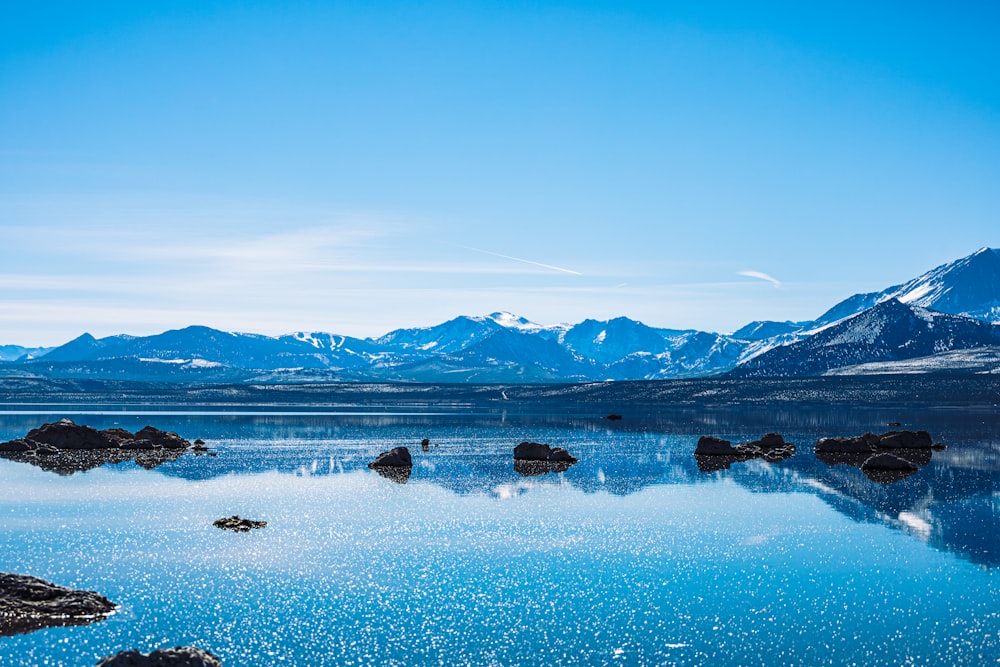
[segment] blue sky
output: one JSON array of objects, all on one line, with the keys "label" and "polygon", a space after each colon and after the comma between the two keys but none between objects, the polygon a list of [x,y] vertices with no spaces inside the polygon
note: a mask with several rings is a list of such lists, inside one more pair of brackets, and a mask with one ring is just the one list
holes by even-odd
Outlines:
[{"label": "blue sky", "polygon": [[147,334],[191,324],[272,334],[306,329],[362,336],[505,309],[545,324],[625,315],[655,326],[730,331],[753,319],[810,319],[854,292],[882,289],[985,246],[1000,247],[1000,11],[994,3],[410,2],[180,2],[2,3],[0,46],[0,343],[56,345],[80,334]]}]

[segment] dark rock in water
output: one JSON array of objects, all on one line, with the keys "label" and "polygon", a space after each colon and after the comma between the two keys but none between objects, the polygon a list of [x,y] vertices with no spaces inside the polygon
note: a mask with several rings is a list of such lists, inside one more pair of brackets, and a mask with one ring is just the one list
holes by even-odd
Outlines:
[{"label": "dark rock in water", "polygon": [[426,452],[429,451],[430,447],[430,442],[428,438],[424,438],[421,442],[421,447],[422,451]]},{"label": "dark rock in water", "polygon": [[780,434],[768,433],[760,439],[732,446],[730,441],[710,436],[703,436],[699,439],[695,452],[696,461],[700,472],[714,472],[729,468],[732,464],[758,458],[774,464],[795,454],[796,448],[794,444],[786,442]]},{"label": "dark rock in water", "polygon": [[933,446],[933,441],[927,430],[914,431],[891,431],[881,435],[878,442],[878,448],[883,449],[898,449],[902,448],[923,449],[929,449]]},{"label": "dark rock in water", "polygon": [[565,461],[547,461],[516,459],[514,461],[514,468],[517,473],[523,476],[535,476],[546,475],[550,473],[561,473],[567,471],[573,464],[573,462]]},{"label": "dark rock in water", "polygon": [[822,438],[818,440],[815,446],[815,450],[818,454],[822,452],[847,453],[860,453],[873,452],[877,445],[880,436],[870,433],[866,433],[860,436],[850,437],[842,437]]},{"label": "dark rock in water", "polygon": [[558,447],[552,448],[547,444],[525,441],[517,445],[514,450],[514,457],[515,461],[544,461],[574,464],[579,460],[572,456],[567,450]]},{"label": "dark rock in water", "polygon": [[946,447],[939,443],[934,443],[928,431],[904,431],[888,431],[880,435],[869,433],[853,437],[823,438],[817,441],[815,450],[817,458],[828,465],[847,465],[860,468],[864,474],[874,481],[884,484],[894,483],[911,475],[930,462],[933,450]]},{"label": "dark rock in water", "polygon": [[59,474],[67,475],[109,464],[116,464],[134,460],[143,467],[150,468],[178,458],[191,443],[174,433],[164,432],[149,426],[134,434],[124,429],[114,428],[98,431],[90,426],[78,425],[66,418],[31,430],[24,437],[0,444],[0,456],[15,461],[30,463]]},{"label": "dark rock in water", "polygon": [[206,444],[204,440],[203,440],[199,438],[193,441],[194,446],[195,445],[199,445],[198,446]]},{"label": "dark rock in water", "polygon": [[177,647],[173,648],[156,650],[148,654],[143,654],[136,650],[121,652],[115,655],[103,658],[95,667],[222,667],[220,660],[215,656],[207,651],[193,647]]},{"label": "dark rock in water", "polygon": [[603,418],[612,421],[619,421],[623,419],[622,415],[612,413]]},{"label": "dark rock in water", "polygon": [[899,427],[901,426],[901,422],[889,422],[887,425],[887,426],[892,427]]},{"label": "dark rock in water", "polygon": [[694,454],[698,455],[715,456],[725,455],[732,456],[738,456],[739,452],[732,446],[730,441],[710,436],[703,436],[699,438]]},{"label": "dark rock in water", "polygon": [[248,532],[253,529],[259,529],[267,527],[267,521],[260,521],[241,518],[238,514],[231,517],[224,518],[214,521],[213,525],[218,528],[227,530],[231,530],[235,532]]},{"label": "dark rock in water", "polygon": [[412,473],[412,466],[377,466],[372,469],[380,476],[398,484],[406,484]]},{"label": "dark rock in water", "polygon": [[96,592],[76,590],[56,585],[41,579],[25,575],[0,573],[0,637],[32,632],[43,628],[82,625],[102,620],[114,611],[116,605]]},{"label": "dark rock in water", "polygon": [[383,452],[372,462],[367,466],[372,469],[382,467],[403,467],[412,466],[412,458],[407,447],[401,446],[393,449],[387,452]]}]

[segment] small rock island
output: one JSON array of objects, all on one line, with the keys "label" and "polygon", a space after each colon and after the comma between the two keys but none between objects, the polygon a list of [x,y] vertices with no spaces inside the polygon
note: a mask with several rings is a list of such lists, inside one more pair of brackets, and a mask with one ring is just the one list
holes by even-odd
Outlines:
[{"label": "small rock island", "polygon": [[0,572],[0,637],[28,633],[44,628],[83,625],[100,621],[115,611],[117,605],[96,592],[67,588],[32,576]]},{"label": "small rock island", "polygon": [[33,464],[43,469],[63,475],[69,475],[105,465],[134,461],[140,466],[149,469],[178,458],[191,446],[190,442],[173,432],[165,432],[149,425],[134,433],[121,428],[98,430],[86,425],[78,425],[67,418],[57,422],[47,423],[28,432],[24,437],[0,443],[0,457]]}]

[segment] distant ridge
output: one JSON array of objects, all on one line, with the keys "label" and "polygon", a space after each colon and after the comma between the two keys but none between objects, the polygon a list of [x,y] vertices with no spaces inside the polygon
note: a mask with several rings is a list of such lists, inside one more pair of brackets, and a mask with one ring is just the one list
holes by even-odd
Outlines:
[{"label": "distant ridge", "polygon": [[[657,329],[624,317],[603,321],[589,319],[574,325],[543,326],[505,311],[483,316],[460,316],[432,327],[399,329],[377,338],[362,339],[325,332],[299,332],[277,337],[192,326],[144,337],[120,335],[97,339],[87,333],[54,349],[7,346],[0,348],[0,374],[60,378],[90,378],[182,382],[292,382],[337,381],[364,382],[565,382],[685,378],[729,374],[733,377],[785,377],[818,375],[848,368],[853,372],[878,372],[881,364],[919,358],[928,360],[907,368],[946,373],[955,364],[978,369],[991,369],[990,355],[1000,348],[1000,251],[984,247],[973,254],[935,268],[907,282],[877,292],[853,295],[832,307],[815,320],[803,322],[754,321],[728,335],[694,330]],[[962,350],[978,350],[974,357],[953,354]]]}]

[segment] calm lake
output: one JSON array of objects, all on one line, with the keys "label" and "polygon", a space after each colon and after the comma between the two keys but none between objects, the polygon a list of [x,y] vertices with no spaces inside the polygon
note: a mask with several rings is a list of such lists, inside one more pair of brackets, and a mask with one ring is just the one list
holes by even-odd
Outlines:
[{"label": "calm lake", "polygon": [[[186,454],[149,471],[131,462],[64,475],[0,458],[0,571],[30,574],[66,586],[98,591],[121,606],[115,616],[88,626],[49,629],[0,639],[0,664],[93,666],[100,657],[125,649],[193,645],[212,651],[227,665],[979,665],[1000,663],[1000,417],[996,412],[811,410],[629,418],[616,423],[591,415],[552,411],[363,413],[310,408],[203,409],[23,406],[0,414],[0,441],[19,437],[35,426],[64,417],[99,428],[152,426],[205,440],[215,457]],[[825,464],[812,451],[816,438],[885,431],[893,418],[948,445],[917,472],[892,483],[875,482],[854,466]],[[798,446],[795,456],[774,464],[754,459],[704,473],[692,453],[701,434],[749,441],[773,429]],[[523,439],[564,447],[581,460],[565,472],[523,477],[512,467],[512,448]],[[379,452],[406,444],[415,460],[405,484],[383,477],[365,467]],[[242,534],[218,530],[211,522],[235,514],[268,522],[267,528]]]}]

